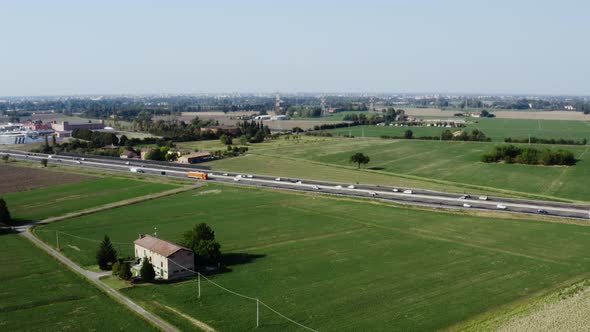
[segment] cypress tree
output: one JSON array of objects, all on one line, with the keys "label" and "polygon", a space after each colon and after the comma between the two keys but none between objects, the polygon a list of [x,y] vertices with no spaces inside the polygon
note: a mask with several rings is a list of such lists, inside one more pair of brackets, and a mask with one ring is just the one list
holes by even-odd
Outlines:
[{"label": "cypress tree", "polygon": [[0,223],[9,224],[11,223],[12,219],[6,203],[4,199],[2,198],[0,198]]},{"label": "cypress tree", "polygon": [[151,263],[150,263],[146,257],[145,259],[144,257],[142,266],[140,272],[140,276],[142,280],[146,281],[150,281],[154,280],[155,276],[155,272],[153,267]]},{"label": "cypress tree", "polygon": [[112,244],[108,236],[106,234],[103,240],[100,245],[99,249],[97,253],[97,262],[101,270],[110,270],[111,266],[116,260],[117,253]]}]

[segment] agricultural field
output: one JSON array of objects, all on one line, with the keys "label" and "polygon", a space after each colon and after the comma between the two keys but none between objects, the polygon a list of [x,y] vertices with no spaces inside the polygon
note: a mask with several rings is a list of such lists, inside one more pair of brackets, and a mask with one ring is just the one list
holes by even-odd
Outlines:
[{"label": "agricultural field", "polygon": [[0,195],[11,192],[25,191],[62,184],[76,183],[82,181],[96,179],[96,178],[89,176],[60,172],[51,171],[39,168],[23,167],[12,166],[5,163],[0,163],[0,179],[3,179],[0,183]]},{"label": "agricultural field", "polygon": [[89,331],[104,330],[107,325],[112,331],[157,331],[151,325],[129,311],[47,255],[20,235],[14,234],[1,234],[2,246],[0,282],[0,325],[4,331]]},{"label": "agricultural field", "polygon": [[[22,192],[7,193],[3,195],[14,219],[22,221],[33,220],[39,220],[89,208],[96,206],[119,201],[175,188],[175,185],[140,181],[118,178],[91,178],[82,182],[59,185]],[[50,173],[60,173],[46,171]]]},{"label": "agricultural field", "polygon": [[[109,235],[123,256],[132,254],[132,242],[141,233],[152,233],[156,227],[159,238],[178,242],[185,231],[197,223],[206,222],[213,227],[231,271],[208,277],[223,287],[259,299],[276,310],[300,323],[318,330],[372,331],[444,329],[515,302],[533,298],[540,293],[561,287],[588,275],[590,260],[587,254],[590,249],[588,226],[516,219],[495,219],[462,213],[437,212],[396,206],[375,201],[337,198],[318,195],[209,184],[197,190],[38,227],[36,234],[50,245],[54,243],[56,230],[60,232],[60,243],[65,255],[84,266],[93,266],[97,243],[105,234]],[[202,279],[202,298],[197,299],[197,280],[127,288],[122,292],[186,330],[192,323],[180,315],[192,317],[223,331],[255,330],[256,301],[235,296]],[[261,331],[298,330],[296,326],[261,305]]]},{"label": "agricultural field", "polygon": [[[283,145],[272,148],[256,150],[252,152],[262,156],[259,160],[260,173],[265,167],[265,163],[272,159],[288,158],[298,160],[306,160],[324,165],[354,168],[349,162],[349,157],[356,152],[363,152],[371,158],[366,170],[357,172],[373,172],[401,177],[463,187],[467,190],[476,189],[489,189],[493,191],[532,196],[549,199],[562,199],[588,201],[590,196],[590,187],[581,185],[590,175],[590,161],[586,157],[590,146],[569,146],[565,148],[574,152],[579,161],[575,166],[566,167],[560,166],[539,166],[508,164],[488,164],[480,162],[481,156],[492,149],[496,143],[472,142],[450,142],[406,140],[360,139],[328,139],[322,142],[303,144]],[[306,167],[309,177],[313,177],[315,164],[309,163]],[[207,164],[222,169],[224,160]],[[547,145],[537,145],[540,149],[552,147]],[[233,162],[229,158],[226,163]]]},{"label": "agricultural field", "polygon": [[[490,119],[477,119],[477,123],[474,123],[474,119],[468,120],[468,124],[465,130],[479,129],[494,141],[503,142],[506,137],[521,138],[533,137],[551,139],[560,139],[558,138],[581,140],[585,139],[590,140],[590,121],[540,120],[506,119],[492,118]],[[410,130],[414,133],[414,137],[427,136],[438,136],[442,131],[447,130],[455,131],[460,128],[420,127],[371,126],[355,126],[355,127],[326,130],[334,135],[349,135],[349,133],[356,137],[379,137],[384,135],[393,136],[402,136],[406,130]]]},{"label": "agricultural field", "polygon": [[[467,109],[464,111],[469,112],[478,113],[485,109],[495,114],[496,118],[509,119],[522,119],[545,120],[573,120],[590,121],[590,114],[585,114],[581,112],[571,111],[545,111],[532,109],[530,110],[518,110],[490,109],[485,107],[480,109]],[[460,109],[446,109],[442,110],[433,108],[423,108],[403,107],[399,107],[405,110],[406,114],[416,117],[428,116],[435,117],[451,117],[456,113],[462,112]]]}]

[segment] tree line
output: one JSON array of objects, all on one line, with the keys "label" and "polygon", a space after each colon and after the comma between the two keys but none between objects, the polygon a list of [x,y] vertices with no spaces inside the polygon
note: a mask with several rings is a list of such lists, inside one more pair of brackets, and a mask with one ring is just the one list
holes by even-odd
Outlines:
[{"label": "tree line", "polygon": [[563,165],[570,166],[576,164],[576,159],[574,153],[570,151],[560,149],[556,150],[544,149],[542,150],[529,147],[521,147],[513,145],[502,145],[494,147],[492,151],[483,155],[480,161],[487,163],[495,163],[499,162],[533,165],[543,165],[547,166],[556,165]]},{"label": "tree line", "polygon": [[546,139],[534,137],[526,138],[521,139],[508,137],[509,138],[505,138],[504,142],[509,143],[523,143],[542,144],[546,144],[569,145],[587,145],[587,139],[585,138],[581,140],[565,139],[561,138],[557,139],[552,138],[550,139]]},{"label": "tree line", "polygon": [[487,142],[492,140],[488,137],[483,132],[477,129],[473,129],[471,132],[463,131],[458,135],[454,135],[450,130],[445,130],[438,136],[426,136],[414,137],[412,130],[406,130],[403,136],[395,136],[385,135],[379,136],[383,139],[410,139],[431,140],[454,141],[478,141]]}]

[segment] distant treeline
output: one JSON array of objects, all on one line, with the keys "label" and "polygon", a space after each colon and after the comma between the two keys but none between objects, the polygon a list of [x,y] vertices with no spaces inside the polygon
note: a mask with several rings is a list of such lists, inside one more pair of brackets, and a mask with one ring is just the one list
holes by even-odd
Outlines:
[{"label": "distant treeline", "polygon": [[314,126],[314,130],[326,130],[333,129],[356,126],[360,125],[361,123],[356,122],[350,123],[346,123],[342,122],[344,123],[326,124],[316,125]]},{"label": "distant treeline", "polygon": [[572,145],[586,145],[588,140],[584,138],[584,139],[580,141],[576,140],[559,138],[561,139],[547,139],[532,137],[530,139],[526,138],[521,139],[508,137],[504,141],[507,143],[523,143],[544,144],[549,144]]},{"label": "distant treeline", "polygon": [[568,166],[575,165],[576,161],[574,154],[570,151],[560,149],[556,150],[545,149],[541,150],[528,147],[521,147],[513,145],[501,145],[494,147],[494,150],[482,156],[481,161],[487,163],[493,163],[500,162],[533,165],[544,165],[548,166],[553,165],[566,165]]},{"label": "distant treeline", "polygon": [[383,139],[408,139],[431,140],[456,141],[485,141],[483,142],[492,141],[483,132],[477,129],[473,129],[470,133],[463,131],[459,135],[455,136],[453,134],[450,130],[446,130],[442,132],[440,136],[426,136],[414,137],[412,130],[407,130],[404,132],[404,136],[393,136],[385,135],[379,136]]}]

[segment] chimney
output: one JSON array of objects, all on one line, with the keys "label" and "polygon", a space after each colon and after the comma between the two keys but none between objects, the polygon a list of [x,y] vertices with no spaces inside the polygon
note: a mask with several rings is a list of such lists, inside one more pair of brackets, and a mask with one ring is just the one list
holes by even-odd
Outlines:
[{"label": "chimney", "polygon": [[141,239],[145,237],[145,234],[139,234],[139,239]]}]

